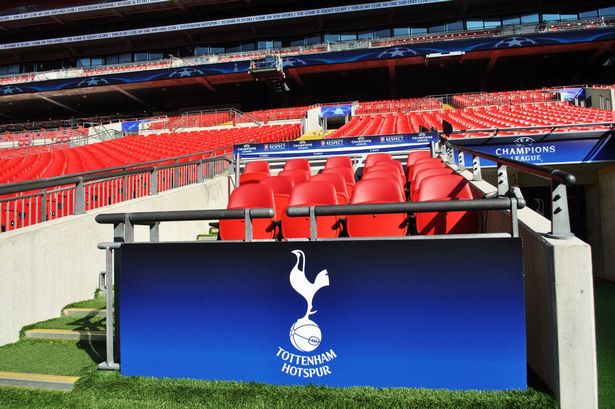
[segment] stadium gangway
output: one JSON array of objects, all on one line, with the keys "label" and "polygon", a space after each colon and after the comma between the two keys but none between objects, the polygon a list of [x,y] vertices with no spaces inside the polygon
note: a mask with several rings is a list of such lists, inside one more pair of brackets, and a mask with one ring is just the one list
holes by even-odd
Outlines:
[{"label": "stadium gangway", "polygon": [[[474,182],[482,180],[482,174],[480,160],[481,158],[495,163],[497,168],[497,180],[498,196],[502,196],[509,190],[508,173],[508,168],[514,169],[551,181],[551,193],[552,207],[551,221],[552,225],[551,234],[552,238],[564,238],[575,237],[571,232],[566,187],[576,184],[575,176],[567,172],[538,165],[517,161],[501,156],[488,154],[466,147],[456,145],[442,136],[439,143],[441,152],[446,163],[457,165],[457,170],[462,171],[466,170],[465,158],[464,154],[469,154],[472,158],[471,170]],[[474,131],[453,131],[451,124],[443,121],[444,135]],[[506,128],[507,130],[516,129],[520,130],[531,129],[549,129],[568,126],[547,126],[519,128]],[[613,123],[602,123],[612,127]]]},{"label": "stadium gangway", "polygon": [[[84,172],[70,175],[23,182],[18,182],[0,185],[0,197],[14,195],[0,199],[0,210],[4,205],[4,210],[0,216],[4,217],[7,224],[2,226],[2,231],[9,231],[64,216],[84,214],[86,211],[138,197],[155,195],[161,191],[201,182],[225,171],[234,165],[228,154],[211,156],[232,148],[227,146],[220,148],[173,157]],[[108,195],[112,203],[94,204],[87,198],[94,196],[99,197]],[[201,155],[210,157],[192,161],[181,161],[184,159]],[[170,160],[174,163],[160,165]],[[8,223],[12,218],[14,225]],[[20,227],[17,220],[22,220]]]}]

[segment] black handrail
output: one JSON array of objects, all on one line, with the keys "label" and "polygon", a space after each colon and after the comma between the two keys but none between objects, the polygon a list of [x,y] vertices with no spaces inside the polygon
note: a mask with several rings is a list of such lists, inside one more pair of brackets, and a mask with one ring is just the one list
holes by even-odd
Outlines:
[{"label": "black handrail", "polygon": [[[357,215],[374,214],[410,213],[460,211],[497,210],[505,210],[510,209],[513,205],[512,199],[507,197],[500,197],[489,199],[461,200],[443,201],[415,202],[367,204],[333,205],[314,206],[314,216],[321,216]],[[310,215],[311,206],[292,206],[287,208],[286,212],[289,217],[304,217]],[[521,199],[516,200],[517,209],[523,209],[526,205],[525,200]]]},{"label": "black handrail", "polygon": [[192,221],[205,220],[236,219],[244,219],[248,211],[250,218],[273,218],[275,213],[272,208],[253,208],[251,209],[223,209],[201,210],[173,211],[151,212],[120,213],[100,214],[95,217],[96,222],[102,224],[114,224],[123,223],[128,220],[131,224],[136,225],[142,224],[149,225],[153,223],[162,222]]}]

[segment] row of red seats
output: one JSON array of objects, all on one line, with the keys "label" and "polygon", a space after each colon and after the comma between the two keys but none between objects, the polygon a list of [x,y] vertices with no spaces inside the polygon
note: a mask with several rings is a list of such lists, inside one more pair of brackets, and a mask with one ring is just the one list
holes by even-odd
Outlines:
[{"label": "row of red seats", "polygon": [[[615,112],[597,109],[574,106],[564,102],[550,102],[548,103],[534,103],[521,105],[480,107],[454,110],[444,110],[374,115],[355,116],[345,125],[328,136],[333,138],[338,137],[418,133],[421,128],[442,130],[442,120],[449,122],[458,130],[471,129],[488,129],[514,127],[566,125],[572,124],[606,122],[615,121]],[[564,132],[574,130],[580,131],[604,129],[603,126],[582,128],[561,128],[557,132]],[[487,133],[469,133],[457,137],[476,136],[487,136]],[[526,134],[527,130],[500,133],[500,135],[512,134]]]},{"label": "row of red seats", "polygon": [[302,107],[280,108],[274,109],[255,111],[248,112],[244,115],[236,118],[236,122],[241,123],[247,123],[255,120],[259,122],[265,122],[280,120],[288,120],[306,118],[308,107]]},{"label": "row of red seats", "polygon": [[[322,172],[312,176],[308,159],[291,159],[286,162],[283,170],[277,176],[271,176],[268,162],[263,161],[249,162],[241,176],[239,187],[233,191],[229,201],[228,209],[263,208],[274,208],[275,216],[271,219],[254,219],[253,238],[258,239],[310,238],[309,217],[291,217],[286,214],[287,207],[351,204],[402,203],[408,201],[441,201],[474,199],[468,181],[448,167],[438,158],[432,158],[429,151],[416,151],[409,154],[406,167],[386,153],[369,154],[366,158],[361,179],[356,183],[350,158],[341,156],[328,159]],[[318,238],[330,238],[346,234],[351,237],[406,236],[410,231],[408,214],[366,214],[368,215],[324,216],[317,217]],[[460,212],[442,213],[418,213],[415,216],[417,234],[475,233],[479,230],[476,212]],[[220,220],[220,236],[222,240],[243,240],[245,228],[244,220]],[[407,186],[411,192],[408,198],[404,190]]]},{"label": "row of red seats", "polygon": [[148,129],[153,130],[169,129],[169,130],[181,128],[201,128],[214,126],[223,124],[231,120],[230,112],[217,112],[215,113],[197,113],[178,116],[170,116],[164,120],[159,120],[149,123]]},{"label": "row of red seats", "polygon": [[[58,149],[53,151],[0,160],[0,183],[6,183],[30,180],[119,166],[135,163],[162,159],[168,157],[187,155],[192,153],[217,149],[251,141],[266,142],[295,140],[300,134],[300,126],[296,124],[226,129],[127,137],[78,147]],[[191,157],[185,160],[199,159]]]},{"label": "row of red seats", "polygon": [[503,105],[506,104],[520,104],[536,102],[544,102],[558,100],[557,92],[538,90],[524,90],[522,91],[516,91],[498,92],[475,94],[466,94],[456,95],[452,97],[452,102],[458,107],[463,108],[475,106]]}]

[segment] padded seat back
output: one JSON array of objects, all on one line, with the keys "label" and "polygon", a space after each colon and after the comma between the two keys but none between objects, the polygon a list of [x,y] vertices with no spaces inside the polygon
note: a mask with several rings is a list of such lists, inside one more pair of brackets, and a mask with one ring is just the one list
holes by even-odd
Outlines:
[{"label": "padded seat back", "polygon": [[372,153],[367,156],[364,163],[364,167],[368,167],[373,165],[378,162],[383,161],[392,160],[391,154],[387,153]]},{"label": "padded seat back", "polygon": [[416,173],[415,180],[411,189],[410,198],[413,202],[417,200],[418,191],[420,190],[423,179],[433,176],[444,175],[452,175],[456,173],[450,168],[429,168],[420,170]]},{"label": "padded seat back", "polygon": [[342,175],[334,173],[320,173],[322,174],[314,175],[309,181],[319,181],[331,183],[334,185],[336,192],[338,200],[338,204],[349,204],[349,198],[345,181],[344,177]]},{"label": "padded seat back", "polygon": [[[227,208],[228,209],[267,208],[271,208],[275,210],[275,203],[273,189],[269,186],[258,183],[251,183],[237,187],[232,193]],[[245,240],[245,219],[229,219],[227,220],[220,220],[220,236],[222,240]],[[270,217],[265,219],[252,219],[253,239],[274,239],[275,229]]]},{"label": "padded seat back", "polygon": [[265,178],[260,181],[260,184],[268,185],[273,189],[276,211],[275,220],[281,220],[282,213],[287,209],[290,196],[290,193],[294,187],[293,179],[287,176],[279,176],[272,176]]},{"label": "padded seat back", "polygon": [[[403,213],[397,214],[383,214],[351,215],[347,216],[347,229],[349,236],[354,237],[389,236],[405,236],[407,233],[407,215]],[[357,183],[350,204],[399,203],[404,202],[403,192],[396,181],[390,178],[374,178],[361,181]]]},{"label": "padded seat back", "polygon": [[417,161],[413,167],[410,172],[410,176],[408,182],[412,185],[414,182],[417,172],[421,170],[432,168],[447,168],[444,162],[438,158],[428,158],[426,159],[422,159]]},{"label": "padded seat back", "polygon": [[294,185],[297,185],[301,183],[307,182],[311,176],[310,171],[303,169],[293,169],[289,170],[283,170],[277,175],[281,176],[285,176],[290,177],[293,181]]},{"label": "padded seat back", "polygon": [[346,167],[352,169],[353,167],[352,162],[350,157],[344,156],[334,156],[336,157],[331,157],[327,159],[325,166],[325,168],[342,167]]},{"label": "padded seat back", "polygon": [[240,175],[239,184],[241,185],[254,183],[258,183],[263,179],[269,176],[267,173],[259,172],[245,172]]},{"label": "padded seat back", "polygon": [[283,169],[285,170],[302,169],[306,170],[310,172],[311,168],[308,159],[298,158],[296,159],[291,159],[287,160],[285,164]]},{"label": "padded seat back", "polygon": [[[453,212],[415,213],[417,232],[421,235],[478,233],[478,213],[474,211],[457,211]],[[437,201],[460,200],[470,200],[474,198],[468,181],[463,177],[459,175],[438,175],[424,178],[421,183],[421,187],[417,196],[417,201]]]},{"label": "padded seat back", "polygon": [[[311,181],[294,186],[290,196],[289,203],[289,207],[295,206],[337,205],[337,194],[334,186],[331,182],[315,181]],[[284,238],[310,238],[310,224],[309,217],[289,217],[285,212],[282,216],[282,233]],[[340,225],[338,217],[334,216],[319,216],[317,220],[318,237],[325,238],[338,237],[340,230]]]},{"label": "padded seat back", "polygon": [[270,167],[268,162],[264,161],[255,161],[253,162],[247,162],[245,166],[244,171],[245,173],[250,172],[260,172],[265,173],[270,176]]}]

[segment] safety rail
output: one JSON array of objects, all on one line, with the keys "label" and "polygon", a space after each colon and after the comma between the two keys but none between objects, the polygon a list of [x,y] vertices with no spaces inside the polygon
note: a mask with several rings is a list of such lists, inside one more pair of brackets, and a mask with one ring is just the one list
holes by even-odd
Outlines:
[{"label": "safety rail", "polygon": [[[155,195],[160,192],[192,184],[198,183],[229,170],[232,164],[231,155],[224,153],[228,147],[158,160],[127,165],[38,180],[0,185],[0,228],[2,232],[9,231],[46,221],[72,215],[77,215],[106,206],[141,197]],[[183,161],[181,159],[209,155],[209,157],[195,160]],[[222,155],[212,156],[221,151]]]},{"label": "safety rail", "polygon": [[609,122],[577,123],[573,124],[542,125],[533,126],[511,127],[505,127],[501,128],[497,127],[491,128],[482,128],[462,130],[454,130],[447,132],[447,135],[481,133],[493,133],[493,137],[502,132],[530,131],[535,130],[551,130],[552,133],[555,129],[572,128],[579,128],[604,127],[615,128],[615,122],[611,121]]},{"label": "safety rail", "polygon": [[[504,196],[510,189],[508,177],[508,168],[513,169],[551,181],[551,225],[552,223],[550,237],[561,239],[575,237],[571,231],[566,187],[576,184],[576,177],[569,172],[515,160],[502,156],[489,154],[470,148],[456,145],[442,136],[439,143],[441,149],[440,152],[447,163],[456,165],[459,172],[466,170],[465,155],[470,155],[472,159],[471,172],[473,181],[482,181],[482,173],[480,159],[494,162],[496,166],[498,196]],[[472,131],[453,131],[451,125],[445,122],[443,125],[445,137],[455,132],[467,133]]]}]

